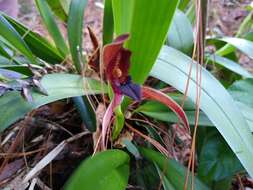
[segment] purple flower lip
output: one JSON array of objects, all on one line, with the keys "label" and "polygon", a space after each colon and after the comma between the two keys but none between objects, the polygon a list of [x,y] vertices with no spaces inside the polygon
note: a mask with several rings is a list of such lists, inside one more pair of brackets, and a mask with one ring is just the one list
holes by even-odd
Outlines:
[{"label": "purple flower lip", "polygon": [[131,98],[136,101],[141,101],[142,96],[141,92],[141,88],[140,85],[139,85],[132,83],[131,78],[129,75],[127,82],[123,84],[121,84],[117,87],[119,88],[121,93]]}]

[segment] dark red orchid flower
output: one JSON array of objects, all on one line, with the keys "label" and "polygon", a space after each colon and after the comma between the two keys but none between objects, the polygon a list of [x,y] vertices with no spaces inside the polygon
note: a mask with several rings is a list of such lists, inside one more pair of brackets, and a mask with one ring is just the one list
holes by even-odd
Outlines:
[{"label": "dark red orchid flower", "polygon": [[140,85],[139,85],[132,83],[131,77],[129,75],[130,59],[131,55],[131,51],[128,50],[123,47],[124,42],[129,39],[129,34],[125,34],[118,37],[110,44],[105,46],[103,52],[103,63],[105,75],[107,79],[110,83],[115,94],[127,95],[128,96],[137,101],[141,101],[141,89]]},{"label": "dark red orchid flower", "polygon": [[[123,95],[129,96],[136,101],[140,101],[143,99],[147,99],[159,101],[167,106],[173,111],[175,112],[182,122],[182,123],[189,132],[189,124],[186,116],[183,110],[175,101],[165,94],[157,90],[147,87],[141,86],[132,82],[131,77],[129,74],[131,51],[123,47],[124,43],[129,39],[129,34],[124,34],[119,36],[110,44],[106,45],[103,49],[103,72],[107,80],[112,87],[114,94],[113,99],[107,109],[105,114],[103,118],[102,127],[102,139],[101,143],[102,149],[106,149],[106,138],[113,114],[115,108],[121,103]],[[91,39],[95,50],[89,61],[91,68],[98,72],[99,70],[99,52],[97,40],[94,36],[94,33],[89,29]]]}]

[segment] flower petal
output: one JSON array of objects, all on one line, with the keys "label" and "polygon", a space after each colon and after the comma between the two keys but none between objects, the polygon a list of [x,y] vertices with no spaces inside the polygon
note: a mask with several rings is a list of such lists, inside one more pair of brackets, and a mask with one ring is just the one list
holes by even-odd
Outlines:
[{"label": "flower petal", "polygon": [[103,118],[102,125],[102,143],[101,141],[102,149],[105,150],[106,148],[106,137],[108,129],[108,128],[110,124],[114,109],[120,104],[123,96],[121,94],[115,93],[114,97],[112,101],[109,105],[107,109]]},{"label": "flower petal", "polygon": [[99,42],[93,30],[89,27],[87,27],[88,29],[89,34],[93,47],[93,51],[92,55],[90,55],[88,60],[88,64],[92,69],[98,73],[100,72],[100,64],[99,66],[100,60],[100,51]]},{"label": "flower petal", "polygon": [[137,101],[141,101],[142,96],[141,92],[141,88],[140,85],[135,84],[131,82],[120,86],[119,88],[120,88],[121,93],[132,98],[133,99]]},{"label": "flower petal", "polygon": [[124,42],[129,39],[129,34],[123,34],[115,39],[111,44],[106,45],[103,49],[103,63],[105,68],[107,68],[110,63],[116,58],[120,51],[121,50],[122,50]]},{"label": "flower petal", "polygon": [[152,100],[156,100],[156,101],[160,102],[168,107],[180,118],[184,125],[186,130],[189,131],[190,131],[189,123],[186,115],[182,108],[171,98],[165,94],[157,90],[147,87],[142,87],[142,93],[144,98]]}]

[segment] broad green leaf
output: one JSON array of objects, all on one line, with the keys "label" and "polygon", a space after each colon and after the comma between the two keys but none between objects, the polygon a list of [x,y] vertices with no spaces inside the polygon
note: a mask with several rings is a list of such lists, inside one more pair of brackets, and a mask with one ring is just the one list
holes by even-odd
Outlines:
[{"label": "broad green leaf", "polygon": [[230,85],[229,89],[228,89],[231,94],[236,101],[239,101],[245,104],[253,107],[253,79],[244,79],[246,80],[242,80],[235,82],[231,87]]},{"label": "broad green leaf", "polygon": [[67,27],[68,29],[68,39],[73,62],[76,68],[79,73],[82,71],[82,60],[80,59],[82,56],[82,36],[83,24],[84,10],[86,6],[87,2],[87,0],[72,0],[70,6],[68,21]]},{"label": "broad green leaf", "polygon": [[235,62],[227,58],[219,56],[220,55],[212,55],[206,57],[206,58],[208,61],[208,63],[216,63],[236,73],[246,78],[252,78],[253,76],[251,73],[250,73],[238,63]]},{"label": "broad green leaf", "polygon": [[62,62],[64,60],[63,56],[61,56],[56,48],[49,43],[46,39],[42,37],[38,34],[31,31],[28,28],[12,18],[6,15],[3,15],[15,29],[23,38],[26,43],[29,47],[33,53],[34,55],[47,62],[53,64]]},{"label": "broad green leaf", "polygon": [[65,189],[68,190],[86,189],[89,190],[93,189],[100,190],[125,190],[128,183],[129,169],[129,158],[128,154],[120,150],[108,150],[97,154],[85,160],[74,173],[69,180],[66,185]]},{"label": "broad green leaf", "polygon": [[117,35],[124,33],[130,33],[131,36],[129,41],[127,42],[126,47],[132,51],[130,73],[134,81],[138,83],[143,83],[147,77],[154,63],[165,40],[170,25],[178,4],[179,0],[159,0],[159,4],[156,0],[149,0],[148,2],[145,0],[140,0],[136,1],[132,0],[112,0],[114,18],[115,30]]},{"label": "broad green leaf", "polygon": [[101,93],[101,82],[92,79],[84,78],[82,79],[79,75],[65,74],[50,74],[44,76],[41,82],[42,86],[45,88],[48,93],[48,96],[43,95],[35,92],[33,92],[33,102],[31,103],[27,102],[20,94],[19,92],[10,92],[7,94],[0,97],[0,108],[1,106],[0,115],[1,115],[0,120],[0,130],[2,130],[9,126],[19,119],[21,119],[26,114],[34,109],[46,104],[59,100],[67,98],[91,94]]},{"label": "broad green leaf", "polygon": [[61,3],[62,0],[46,0],[46,1],[50,7],[51,9],[57,17],[64,21],[67,21],[67,15]]},{"label": "broad green leaf", "polygon": [[194,43],[193,32],[192,27],[190,22],[184,13],[179,10],[177,10],[172,21],[169,31],[166,44],[174,48],[179,50],[188,55],[191,56],[193,48]]},{"label": "broad green leaf", "polygon": [[220,135],[217,130],[214,130],[210,128],[209,129],[206,134],[205,137],[201,150],[199,158],[198,173],[199,178],[206,182],[219,181],[235,175],[235,174],[243,169],[239,161],[234,154],[222,137]]},{"label": "broad green leaf", "polygon": [[112,0],[105,0],[104,3],[104,9],[103,26],[103,45],[105,45],[112,42],[113,38],[114,24],[113,17],[112,4]]},{"label": "broad green leaf", "polygon": [[228,90],[236,102],[238,106],[242,112],[245,118],[246,118],[251,130],[252,133],[253,131],[253,89],[253,79],[247,79],[239,81],[238,81],[231,85]]},{"label": "broad green leaf", "polygon": [[36,4],[37,7],[43,19],[43,21],[47,29],[52,37],[54,41],[56,46],[63,56],[66,57],[68,53],[68,48],[65,43],[65,41],[56,23],[52,13],[46,1],[44,0],[35,0]]},{"label": "broad green leaf", "polygon": [[[153,162],[158,166],[160,170],[164,172],[164,176],[170,183],[174,188],[179,190],[184,189],[184,183],[187,172],[187,168],[186,168],[175,160],[166,158],[164,155],[151,149],[143,148],[139,148],[140,152],[144,158],[145,158],[151,162]],[[200,180],[195,177],[194,184],[195,190],[208,190],[208,189]],[[191,190],[191,173],[189,176],[189,182],[187,185],[187,190]]]},{"label": "broad green leaf", "polygon": [[10,23],[6,20],[2,14],[0,14],[0,28],[1,28],[0,32],[0,36],[1,36],[7,41],[16,49],[26,56],[32,63],[36,63],[35,57],[33,55],[31,51],[27,45],[19,34]]},{"label": "broad green leaf", "polygon": [[[217,128],[249,174],[251,176],[253,176],[253,163],[251,159],[253,156],[253,139],[248,124],[232,98],[226,90],[208,71],[201,67],[202,77],[201,92],[200,109],[206,114],[210,120]],[[192,69],[192,74],[189,81],[188,96],[192,101],[196,101],[196,63],[192,63],[193,61],[189,57],[174,49],[169,47],[164,47],[161,52],[158,59],[151,72],[151,76],[155,77],[171,85],[179,90],[179,91],[184,92],[188,78],[188,74],[191,63],[193,64]]]},{"label": "broad green leaf", "polygon": [[114,20],[114,30],[117,36],[118,35],[119,35],[130,32],[132,26],[131,26],[133,18],[134,12],[135,1],[133,0],[112,0],[112,5]]},{"label": "broad green leaf", "polygon": [[[230,44],[238,49],[247,55],[251,58],[253,58],[253,42],[246,39],[241,38],[229,37],[224,37],[219,39],[219,40],[226,42]],[[216,54],[222,56],[227,54],[227,52],[225,51],[229,51],[230,53],[230,50],[228,50],[224,51],[221,49],[217,51],[216,50]]]}]

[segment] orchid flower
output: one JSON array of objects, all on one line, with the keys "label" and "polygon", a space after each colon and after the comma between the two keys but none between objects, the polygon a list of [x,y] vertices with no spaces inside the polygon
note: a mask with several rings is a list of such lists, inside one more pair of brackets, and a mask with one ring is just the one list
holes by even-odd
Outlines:
[{"label": "orchid flower", "polygon": [[[106,149],[106,138],[108,129],[110,125],[112,116],[115,109],[120,104],[122,100],[124,95],[128,96],[134,100],[139,102],[142,100],[147,99],[159,101],[167,106],[174,112],[175,112],[180,119],[185,128],[189,131],[189,124],[186,116],[183,110],[175,101],[165,94],[157,90],[153,89],[149,87],[142,86],[134,83],[133,82],[129,73],[130,63],[131,51],[123,47],[124,43],[129,39],[129,34],[124,34],[119,36],[110,44],[106,45],[103,49],[103,71],[105,76],[107,80],[111,86],[114,93],[114,96],[104,115],[102,123],[102,136],[101,143],[102,149]],[[96,54],[100,53],[96,45],[97,43],[93,33],[92,34],[89,28],[91,38],[94,46],[96,49]],[[100,70],[99,69],[98,65],[94,64],[99,62],[95,59],[90,64],[92,68],[96,71]],[[93,59],[94,57],[98,58],[98,55],[93,54]]]}]

